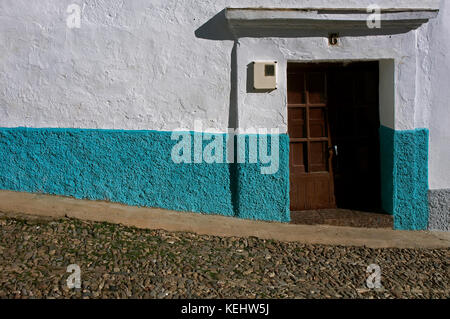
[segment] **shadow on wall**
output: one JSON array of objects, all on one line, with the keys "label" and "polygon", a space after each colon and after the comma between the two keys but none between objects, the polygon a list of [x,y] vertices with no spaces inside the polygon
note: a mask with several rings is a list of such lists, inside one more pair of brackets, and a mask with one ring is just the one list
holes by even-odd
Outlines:
[{"label": "shadow on wall", "polygon": [[[234,41],[233,48],[231,54],[230,89],[230,98],[228,120],[228,127],[235,130],[239,128],[238,99],[238,74],[237,70],[238,66],[237,49],[238,45],[238,41]],[[233,135],[228,137],[234,139],[234,143],[231,145],[227,145],[227,154],[229,154],[228,158],[233,157],[233,163],[229,164],[230,184],[231,198],[235,217],[239,216],[239,210],[240,204],[239,200],[240,186],[240,177],[239,165],[237,162],[237,137]]]},{"label": "shadow on wall", "polygon": [[353,37],[368,36],[391,35],[406,33],[410,31],[410,29],[395,28],[395,29],[388,28],[372,29],[361,27],[361,29],[352,30],[338,25],[332,29],[328,28],[320,29],[320,26],[315,29],[301,29],[294,26],[288,29],[284,27],[278,27],[264,29],[260,27],[248,25],[250,26],[240,26],[238,31],[234,32],[237,38],[243,38],[247,37],[256,38],[304,38],[319,37],[328,38],[330,34],[338,33],[340,37]]},{"label": "shadow on wall", "polygon": [[[195,36],[198,38],[210,40],[225,41],[225,40],[234,41],[233,47],[231,53],[230,87],[228,119],[228,127],[235,130],[239,127],[238,108],[238,74],[237,69],[238,65],[237,48],[239,44],[237,39],[233,35],[229,27],[225,17],[225,9],[221,11],[195,31]],[[237,138],[234,136],[228,136],[234,139],[234,143],[227,144],[227,158],[233,158],[234,162],[228,165],[230,182],[231,201],[233,208],[234,216],[239,216],[239,210],[240,204],[239,200],[240,184],[240,175],[239,164],[237,164]]]},{"label": "shadow on wall", "polygon": [[[269,28],[262,28],[261,25],[264,25],[264,21],[257,20],[252,22],[242,21],[237,23],[238,29],[232,31],[226,18],[226,9],[225,8],[201,26],[195,32],[195,37],[210,40],[228,40],[233,41],[243,37],[262,38],[274,37],[285,38],[318,37],[328,38],[330,33],[337,33],[342,37],[348,36],[349,37],[386,35],[402,34],[412,30],[408,27],[402,26],[401,22],[397,27],[383,28],[383,24],[380,28],[370,28],[366,27],[365,22],[360,22],[363,24],[357,28],[348,28],[348,21],[336,22],[332,30],[328,27],[321,28],[319,25],[309,29],[292,25],[287,29],[283,22],[276,24]],[[329,13],[325,9],[324,14]]]},{"label": "shadow on wall", "polygon": [[210,40],[227,40],[234,41],[235,39],[230,29],[227,21],[225,15],[226,10],[224,9],[218,13],[213,17],[201,26],[195,31],[195,36],[198,38]]}]

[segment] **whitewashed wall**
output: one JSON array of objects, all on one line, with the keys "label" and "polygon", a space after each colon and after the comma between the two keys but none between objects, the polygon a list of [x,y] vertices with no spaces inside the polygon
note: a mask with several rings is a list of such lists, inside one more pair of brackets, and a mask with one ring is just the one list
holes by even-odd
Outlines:
[{"label": "whitewashed wall", "polygon": [[430,170],[430,189],[446,189],[450,188],[450,42],[450,1],[443,0],[441,6],[441,13],[437,20],[430,24],[429,31],[430,44],[429,63],[430,68],[428,73],[423,76],[430,78],[431,86],[429,92],[429,102],[426,114],[429,118],[430,138],[429,166]]}]

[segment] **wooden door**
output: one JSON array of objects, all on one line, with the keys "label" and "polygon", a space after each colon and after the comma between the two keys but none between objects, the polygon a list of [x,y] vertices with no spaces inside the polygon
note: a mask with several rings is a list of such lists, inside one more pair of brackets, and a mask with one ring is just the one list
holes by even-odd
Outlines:
[{"label": "wooden door", "polygon": [[288,130],[290,138],[290,198],[292,211],[332,208],[336,207],[372,211],[380,211],[381,201],[379,135],[379,69],[378,62],[358,62],[354,63],[288,64]]},{"label": "wooden door", "polygon": [[335,207],[334,185],[332,167],[332,145],[330,137],[330,130],[328,121],[327,92],[327,73],[325,68],[298,64],[288,64],[288,129],[290,140],[290,205],[291,211],[297,211]]}]

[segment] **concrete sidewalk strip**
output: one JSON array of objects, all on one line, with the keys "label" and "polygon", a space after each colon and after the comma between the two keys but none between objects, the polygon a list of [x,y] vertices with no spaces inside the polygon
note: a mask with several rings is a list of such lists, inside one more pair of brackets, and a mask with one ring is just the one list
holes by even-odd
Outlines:
[{"label": "concrete sidewalk strip", "polygon": [[246,220],[215,215],[170,211],[157,208],[136,207],[113,203],[100,201],[81,200],[67,197],[7,191],[0,191],[0,213],[10,217],[21,215],[30,215],[39,217],[62,218],[66,217],[92,221],[113,223],[140,228],[178,232],[191,232],[203,235],[230,237],[254,237],[291,242],[299,242],[307,244],[317,244],[351,246],[365,246],[371,248],[450,248],[450,233],[422,231],[417,232],[405,231],[396,231],[388,229],[376,229],[341,227],[321,225],[312,226],[308,225],[296,225]]}]

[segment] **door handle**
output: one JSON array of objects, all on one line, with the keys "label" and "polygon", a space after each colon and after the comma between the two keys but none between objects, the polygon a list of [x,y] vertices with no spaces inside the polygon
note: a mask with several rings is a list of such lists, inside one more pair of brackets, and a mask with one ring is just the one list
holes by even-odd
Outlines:
[{"label": "door handle", "polygon": [[335,156],[338,156],[338,146],[336,145],[332,145],[334,146],[329,147],[330,154],[334,153]]}]

